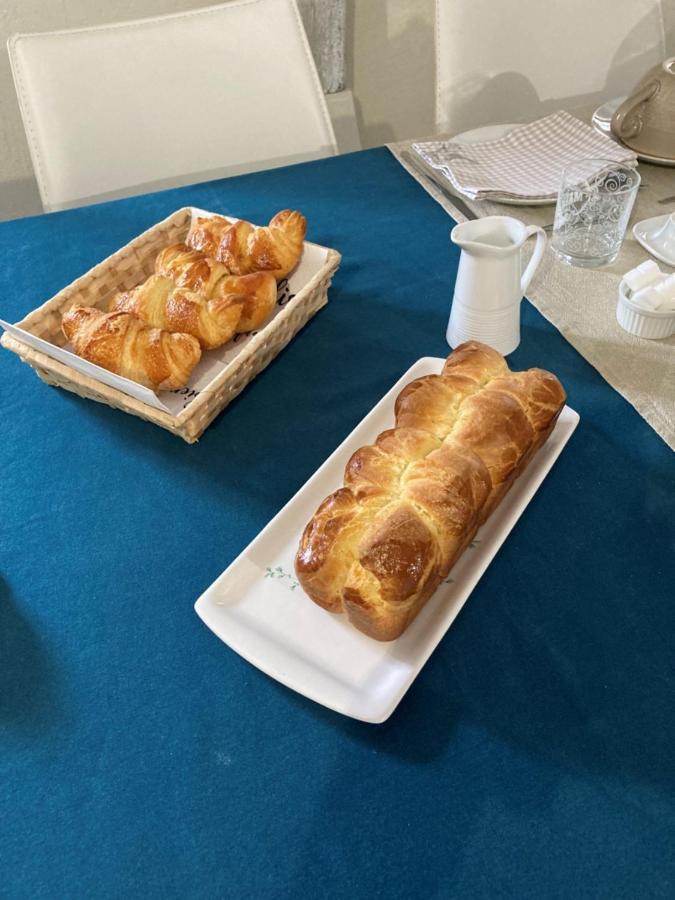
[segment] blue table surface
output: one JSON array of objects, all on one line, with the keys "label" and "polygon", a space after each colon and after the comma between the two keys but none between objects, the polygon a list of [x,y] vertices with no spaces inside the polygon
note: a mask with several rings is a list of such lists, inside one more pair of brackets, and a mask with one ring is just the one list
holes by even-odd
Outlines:
[{"label": "blue table surface", "polygon": [[263,222],[284,206],[301,209],[309,219],[309,238],[343,252],[328,304],[192,447],[146,422],[46,385],[12,353],[1,352],[0,799],[0,895],[12,897],[611,897],[666,897],[675,891],[674,544],[674,455],[639,415],[529,304],[524,304],[522,344],[509,360],[512,367],[545,366],[559,375],[582,422],[454,624],[390,720],[379,727],[348,720],[288,691],[230,651],[198,620],[192,604],[417,358],[448,353],[444,336],[458,256],[447,238],[452,221],[383,148],[281,169],[1,225],[0,316],[14,322],[77,276],[173,210],[190,204]]}]

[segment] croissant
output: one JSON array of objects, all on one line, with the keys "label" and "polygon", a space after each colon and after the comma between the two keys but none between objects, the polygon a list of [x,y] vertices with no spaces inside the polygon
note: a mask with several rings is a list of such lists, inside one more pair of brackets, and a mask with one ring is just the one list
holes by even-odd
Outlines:
[{"label": "croissant", "polygon": [[188,248],[184,243],[177,243],[164,248],[157,256],[155,262],[155,273],[172,279],[178,287],[183,287],[195,292],[205,295],[208,299],[212,298],[217,286],[229,273],[225,266],[202,252]]},{"label": "croissant", "polygon": [[473,341],[458,347],[447,359],[442,374],[417,379],[403,389],[395,404],[395,428],[381,433],[373,445],[359,449],[347,463],[343,487],[324,500],[303,533],[295,563],[300,584],[313,601],[333,612],[343,611],[357,628],[380,641],[397,638],[421,609],[517,477],[552,430],[566,399],[562,386],[553,374],[537,369],[513,373],[495,350]]},{"label": "croissant", "polygon": [[275,277],[269,272],[255,272],[247,275],[238,276],[232,275],[222,280],[216,292],[215,297],[224,296],[229,292],[240,297],[243,302],[242,314],[236,329],[237,333],[253,331],[259,329],[266,321],[274,309],[277,299],[277,286]]},{"label": "croissant", "polygon": [[147,326],[134,316],[121,312],[103,312],[92,307],[73,307],[62,318],[62,331],[77,355],[114,373],[130,379],[154,390],[173,390],[186,386],[192,371],[202,357],[199,342],[192,336],[182,333],[171,333]]},{"label": "croissant", "polygon": [[175,286],[174,281],[154,274],[136,289],[116,295],[109,309],[135,315],[148,325],[170,332],[190,334],[197,339],[203,348],[212,349],[229,341],[234,335],[243,310],[243,298],[233,295],[209,301],[199,294]]},{"label": "croissant", "polygon": [[229,282],[232,292],[218,291],[210,301],[204,294],[177,287],[174,281],[160,275],[152,275],[141,285],[130,291],[118,294],[111,303],[111,310],[123,311],[137,316],[149,325],[164,329],[171,332],[180,332],[193,335],[204,349],[213,349],[227,343],[236,333],[253,330],[259,327],[269,315],[276,303],[276,280],[262,272],[251,276],[227,276],[223,281]]},{"label": "croissant", "polygon": [[255,226],[243,220],[232,223],[221,217],[198,218],[191,227],[185,242],[193,249],[200,251],[224,264],[231,273],[241,275],[261,271],[271,272],[278,280],[284,277],[298,264],[306,231],[306,219],[300,212],[285,210],[276,214],[266,227]]},{"label": "croissant", "polygon": [[221,264],[200,252],[188,249],[185,244],[175,244],[166,248],[158,254],[155,263],[155,273],[171,279],[177,286],[187,288],[191,291],[202,294],[206,299],[216,299],[231,294],[236,294],[244,298],[242,316],[236,328],[237,333],[259,329],[272,312],[277,298],[276,281],[272,273],[266,272],[258,272],[242,276],[229,275],[226,268]]},{"label": "croissant", "polygon": [[214,260],[216,259],[219,246],[226,232],[232,227],[235,223],[221,216],[197,217],[192,223],[185,241],[188,247]]}]

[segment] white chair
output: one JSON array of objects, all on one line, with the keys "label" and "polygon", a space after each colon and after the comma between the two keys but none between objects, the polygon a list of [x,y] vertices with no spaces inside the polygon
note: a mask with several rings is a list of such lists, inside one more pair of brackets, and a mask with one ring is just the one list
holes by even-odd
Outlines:
[{"label": "white chair", "polygon": [[561,108],[588,117],[602,102],[628,94],[649,68],[665,58],[669,49],[665,20],[667,11],[658,0],[485,0],[436,0],[436,47],[437,62],[436,129],[454,134],[489,124],[529,121]]},{"label": "white chair", "polygon": [[155,18],[91,28],[12,37],[8,43],[13,75],[44,209],[53,210],[101,199],[282,165],[337,153],[334,132],[295,0],[235,0],[224,5]]}]

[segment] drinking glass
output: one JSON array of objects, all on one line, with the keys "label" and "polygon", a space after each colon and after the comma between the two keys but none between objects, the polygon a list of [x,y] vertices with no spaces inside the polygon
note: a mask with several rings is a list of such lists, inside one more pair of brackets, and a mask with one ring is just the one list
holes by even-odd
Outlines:
[{"label": "drinking glass", "polygon": [[596,267],[610,263],[616,259],[620,249],[641,179],[636,169],[602,159],[583,159],[568,165],[564,170],[557,202],[551,246],[560,259],[572,265],[584,267]]}]

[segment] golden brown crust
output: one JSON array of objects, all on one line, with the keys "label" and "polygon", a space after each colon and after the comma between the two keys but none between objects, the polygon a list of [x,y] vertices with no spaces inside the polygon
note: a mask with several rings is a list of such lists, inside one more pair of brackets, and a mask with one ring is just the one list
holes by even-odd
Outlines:
[{"label": "golden brown crust", "polygon": [[523,408],[516,398],[500,391],[494,390],[489,385],[463,402],[452,429],[452,437],[455,442],[479,454],[490,474],[493,486],[501,484],[508,476],[532,443],[534,431]]},{"label": "golden brown crust", "polygon": [[390,493],[392,482],[400,477],[405,466],[416,459],[420,459],[439,446],[439,441],[428,432],[411,428],[395,428],[381,433],[373,445],[362,447],[353,454],[345,467],[344,486],[350,488],[357,499]]},{"label": "golden brown crust", "polygon": [[216,287],[228,274],[226,267],[202,252],[188,248],[185,244],[177,243],[164,248],[157,256],[155,262],[155,274],[172,280],[177,287],[181,287],[205,295],[207,299],[211,299],[214,294]]},{"label": "golden brown crust", "polygon": [[323,502],[305,530],[295,563],[299,581],[310,597],[332,611],[344,611],[355,626],[378,640],[391,640],[402,633],[450,570],[470,541],[552,430],[565,401],[565,393],[556,377],[540,369],[511,374],[503,358],[489,347],[469,341],[449,356],[441,375],[418,379],[405,387],[396,400],[396,428],[382,433],[373,445],[356,451],[345,468],[345,487]]},{"label": "golden brown crust", "polygon": [[219,216],[197,218],[193,223],[186,238],[187,247],[206,255],[223,264],[231,274],[244,275],[256,272],[268,272],[278,279],[286,277],[297,264],[301,255],[307,226],[305,217],[297,211],[283,210],[271,219],[268,226],[255,226],[243,219],[233,223]]},{"label": "golden brown crust", "polygon": [[461,539],[468,522],[473,522],[486,500],[492,488],[490,473],[482,459],[472,451],[449,442],[408,468],[400,482],[404,496],[416,506],[422,516],[429,519],[433,528],[446,539],[440,542],[443,561],[442,568],[446,570],[455,547],[448,548],[448,537],[452,538],[451,544]]},{"label": "golden brown crust", "polygon": [[201,356],[199,342],[192,336],[182,333],[173,334],[146,326],[137,318],[124,312],[102,312],[92,307],[73,307],[62,318],[62,330],[77,355],[114,373],[130,379],[154,390],[172,390],[184,387]]},{"label": "golden brown crust", "polygon": [[241,276],[231,275],[224,278],[217,284],[212,295],[214,299],[235,295],[241,297],[243,301],[243,308],[236,329],[238,333],[253,331],[262,327],[273,311],[277,300],[277,287],[276,280],[271,273],[263,272],[257,272]]},{"label": "golden brown crust", "polygon": [[202,253],[206,256],[215,260],[220,243],[224,236],[234,223],[220,216],[198,217],[192,223],[186,238],[186,243],[189,248]]},{"label": "golden brown crust", "polygon": [[411,505],[403,501],[386,509],[364,536],[358,546],[358,562],[367,575],[374,577],[379,584],[379,595],[385,605],[403,604],[418,590],[420,585],[438,565],[437,543],[432,532],[422,518]]},{"label": "golden brown crust", "polygon": [[[296,570],[305,590],[314,601],[325,608],[334,611],[339,611],[342,605],[341,594],[337,586],[343,583],[346,576],[346,568],[351,562],[349,556],[341,552],[343,547],[348,547],[354,534],[358,518],[365,518],[365,510],[349,489],[342,488],[325,499],[314,517],[305,528],[296,558]],[[318,572],[319,578],[312,578]]]},{"label": "golden brown crust", "polygon": [[202,295],[177,287],[171,280],[154,274],[145,283],[130,291],[117,295],[113,300],[110,308],[114,311],[123,311],[136,316],[148,325],[168,331],[190,334],[198,340],[203,348],[210,349],[220,346],[230,340],[234,335],[243,310],[243,300],[237,296],[227,297],[227,302],[209,301]]},{"label": "golden brown crust", "polygon": [[469,378],[483,385],[491,378],[506,374],[510,371],[505,359],[494,349],[477,341],[469,341],[457,347],[448,357],[441,373],[445,376],[456,374]]},{"label": "golden brown crust", "polygon": [[440,439],[446,435],[454,422],[459,406],[464,399],[477,389],[478,383],[469,379],[449,379],[437,374],[416,379],[402,390],[395,403],[395,420],[397,428],[411,428],[430,431]]},{"label": "golden brown crust", "polygon": [[244,298],[242,313],[236,329],[238,333],[259,329],[266,321],[274,309],[277,297],[276,280],[272,273],[261,271],[239,276],[230,274],[225,266],[199,251],[190,249],[184,244],[175,244],[166,248],[158,254],[155,264],[155,274],[171,280],[176,286],[201,295],[207,301],[235,295]]},{"label": "golden brown crust", "polygon": [[[276,280],[269,273],[258,273],[241,277],[219,274],[218,279],[207,275],[206,269],[198,276],[190,267],[196,263],[185,262],[186,254],[175,253],[175,247],[171,247],[172,255],[166,254],[156,267],[176,276],[177,280],[160,274],[151,275],[142,285],[114,297],[110,306],[111,311],[123,311],[136,315],[149,325],[173,332],[187,333],[197,338],[204,349],[214,349],[230,341],[235,334],[260,328],[269,317],[276,303]],[[175,286],[188,280],[191,284],[199,284],[201,277],[205,292]]]},{"label": "golden brown crust", "polygon": [[[271,273],[278,279],[286,277],[299,261],[306,232],[306,219],[300,212],[284,210],[273,217],[268,226],[260,228],[242,220],[235,223],[228,229],[223,229],[219,243],[214,255],[216,259],[224,264],[231,273],[241,275],[262,271]],[[195,246],[189,233],[187,243],[191,246]]]}]

